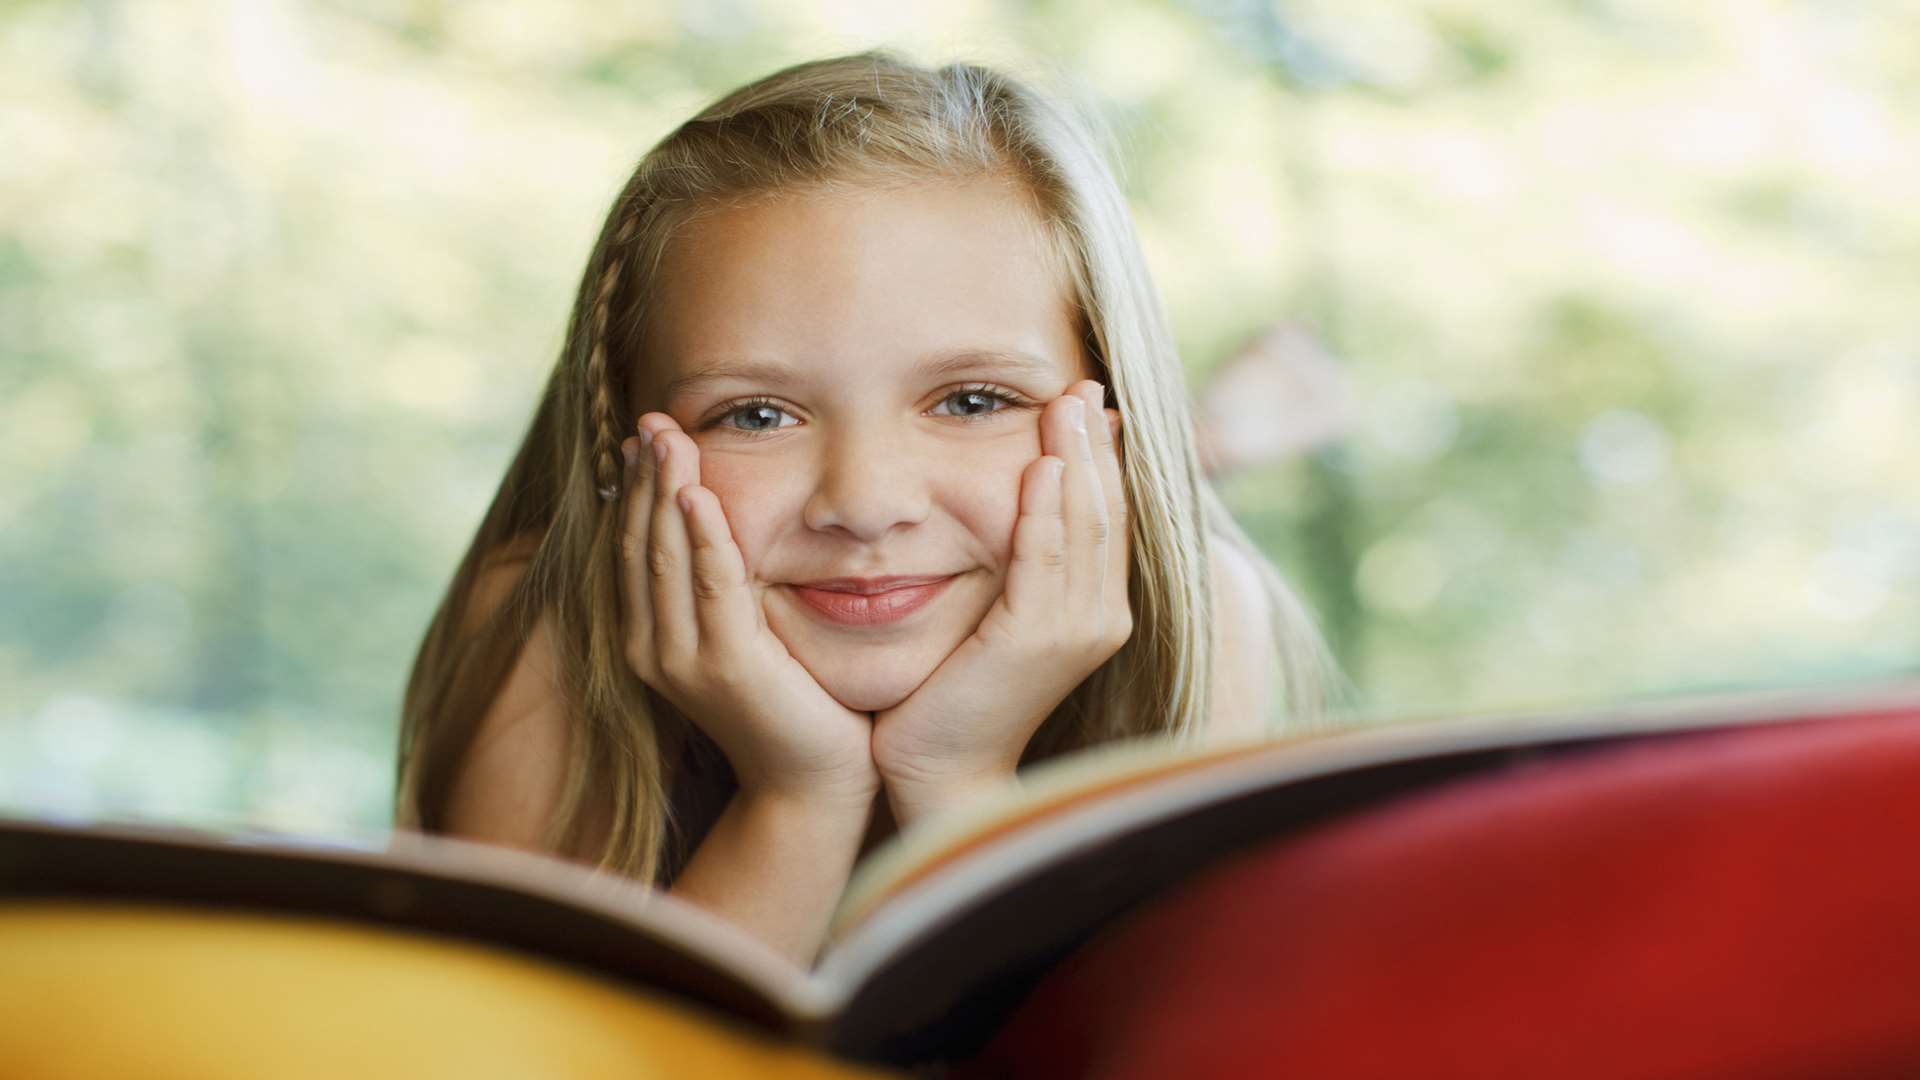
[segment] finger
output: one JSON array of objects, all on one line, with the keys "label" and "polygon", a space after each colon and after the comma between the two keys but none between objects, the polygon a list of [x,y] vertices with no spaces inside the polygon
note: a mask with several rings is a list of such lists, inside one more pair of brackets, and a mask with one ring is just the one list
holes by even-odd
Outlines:
[{"label": "finger", "polygon": [[650,431],[645,438],[631,437],[621,444],[626,460],[625,484],[622,508],[621,571],[619,577],[620,593],[625,617],[627,638],[634,655],[652,657],[653,619],[647,557],[654,477]]},{"label": "finger", "polygon": [[1062,473],[1067,464],[1056,456],[1042,456],[1027,467],[1022,476],[1019,516],[1015,528],[1011,563],[1005,590],[1009,610],[1019,615],[1031,611],[1058,610],[1066,595],[1069,555],[1062,499]]},{"label": "finger", "polygon": [[1104,402],[1105,389],[1098,382],[1086,381],[1075,388],[1087,403],[1092,450],[1097,465],[1109,518],[1116,525],[1126,519],[1128,507],[1125,494],[1120,456],[1120,415],[1117,409],[1106,408]]},{"label": "finger", "polygon": [[696,483],[681,488],[679,499],[690,542],[692,590],[702,652],[713,649],[723,656],[736,654],[758,628],[758,610],[748,585],[744,559],[734,540],[722,506],[716,494]]},{"label": "finger", "polygon": [[1096,585],[1107,576],[1105,569],[1108,553],[1108,526],[1096,462],[1093,457],[1085,399],[1069,391],[1055,408],[1052,452],[1065,461],[1062,485],[1063,514],[1069,553],[1068,586],[1075,590],[1084,582]]},{"label": "finger", "polygon": [[656,652],[663,662],[689,660],[698,642],[690,569],[690,544],[686,524],[676,496],[685,484],[697,481],[697,448],[676,426],[657,430],[653,441],[657,476],[653,498],[647,554],[648,574],[654,618]]},{"label": "finger", "polygon": [[1107,590],[1109,600],[1124,604],[1127,599],[1127,579],[1130,569],[1131,519],[1121,461],[1119,410],[1105,408],[1105,388],[1097,382],[1087,380],[1076,387],[1088,401],[1089,417],[1101,418],[1089,425],[1106,507],[1109,529]]}]

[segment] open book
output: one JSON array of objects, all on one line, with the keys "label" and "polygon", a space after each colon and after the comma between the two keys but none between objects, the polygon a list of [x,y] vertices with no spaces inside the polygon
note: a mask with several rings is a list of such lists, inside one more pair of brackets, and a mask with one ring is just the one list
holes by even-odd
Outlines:
[{"label": "open book", "polygon": [[1596,710],[1376,725],[1203,751],[1134,745],[1101,750],[1031,771],[1016,794],[906,835],[868,858],[849,885],[822,960],[812,972],[797,970],[718,918],[624,879],[527,853],[405,833],[365,844],[153,827],[0,820],[0,900],[30,896],[194,903],[326,915],[473,939],[569,964],[855,1060],[907,1063],[964,1056],[979,1046],[1048,969],[1113,921],[1226,857],[1416,790],[1531,758],[1727,726],[1796,722],[1920,708],[1920,680],[1872,687],[1647,701]]}]

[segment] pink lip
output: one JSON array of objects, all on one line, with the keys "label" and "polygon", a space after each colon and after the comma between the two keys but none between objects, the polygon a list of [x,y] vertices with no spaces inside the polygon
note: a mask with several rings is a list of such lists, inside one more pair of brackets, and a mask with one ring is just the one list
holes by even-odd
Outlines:
[{"label": "pink lip", "polygon": [[790,585],[793,593],[808,607],[833,623],[850,626],[871,626],[889,624],[902,620],[934,599],[956,575],[941,577],[838,578]]}]

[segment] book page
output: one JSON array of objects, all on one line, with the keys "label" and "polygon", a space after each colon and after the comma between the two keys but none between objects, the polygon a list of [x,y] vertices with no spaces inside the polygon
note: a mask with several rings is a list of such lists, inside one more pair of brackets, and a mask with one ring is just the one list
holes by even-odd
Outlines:
[{"label": "book page", "polygon": [[1019,787],[901,834],[858,865],[832,920],[831,940],[843,938],[890,898],[981,848],[1041,820],[1173,774],[1315,737],[1295,736],[1241,741],[1228,745],[1185,747],[1163,740],[1140,739],[1086,750],[1037,765],[1021,775]]},{"label": "book page", "polygon": [[1521,746],[1747,723],[1789,720],[1823,712],[1895,707],[1920,697],[1920,680],[1899,680],[1888,683],[1646,699],[1577,709],[1553,709],[1461,718],[1391,718],[1352,721],[1335,730],[1201,747],[1182,747],[1165,741],[1139,740],[1089,750],[1037,766],[1023,775],[1020,788],[894,838],[859,866],[833,919],[830,940],[838,944],[858,934],[863,925],[907,894],[942,889],[967,890],[964,879],[995,860],[994,847],[1035,843],[1032,834],[1061,828],[1061,844],[1075,831],[1060,820],[1070,818],[1093,830],[1122,827],[1121,816],[1175,813],[1188,799],[1204,799],[1207,785],[1233,782],[1282,783],[1291,777],[1324,774],[1380,762],[1501,745]]},{"label": "book page", "polygon": [[903,836],[861,870],[817,975],[839,1003],[824,1045],[838,1052],[872,1060],[909,1061],[929,1053],[966,1052],[989,1034],[1042,975],[1111,922],[1235,854],[1426,789],[1553,755],[1574,754],[1626,740],[1679,736],[1708,729],[1889,713],[1910,714],[1920,705],[1920,680],[1886,686],[1639,701],[1579,711],[1487,717],[1370,728],[1206,751],[1123,749],[1042,776],[1022,795],[941,823],[925,837]]}]

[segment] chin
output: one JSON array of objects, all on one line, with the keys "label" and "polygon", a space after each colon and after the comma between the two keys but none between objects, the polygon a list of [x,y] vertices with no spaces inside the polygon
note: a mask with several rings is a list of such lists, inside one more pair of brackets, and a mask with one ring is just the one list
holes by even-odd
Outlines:
[{"label": "chin", "polygon": [[833,675],[817,676],[818,680],[827,693],[847,708],[861,712],[879,712],[893,707],[906,699],[924,680],[928,673],[902,674],[882,672],[862,671],[845,673],[839,677]]},{"label": "chin", "polygon": [[951,650],[920,641],[879,647],[830,647],[796,651],[796,656],[828,694],[849,709],[861,712],[879,712],[900,704],[919,688]]}]

